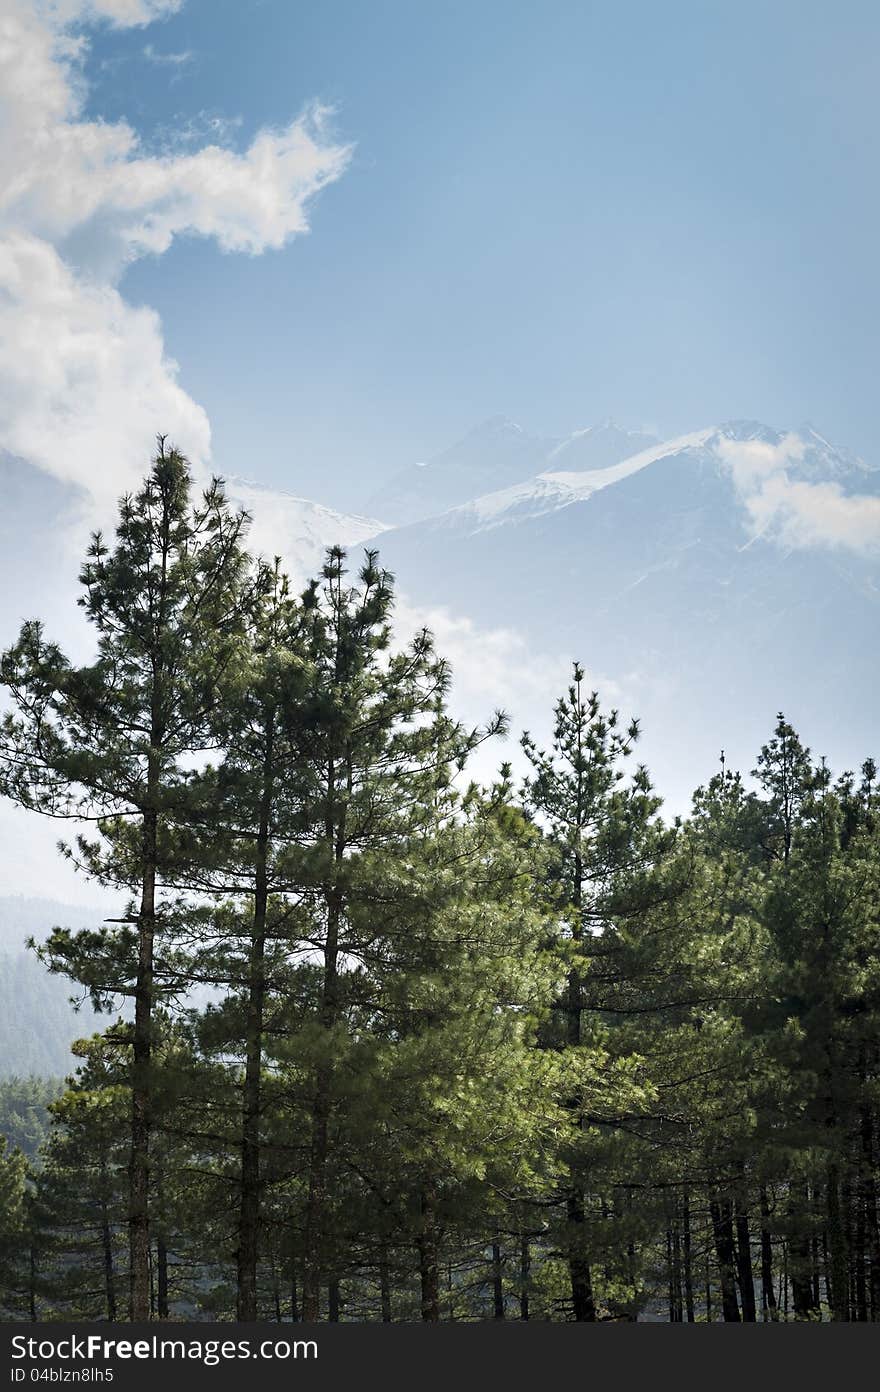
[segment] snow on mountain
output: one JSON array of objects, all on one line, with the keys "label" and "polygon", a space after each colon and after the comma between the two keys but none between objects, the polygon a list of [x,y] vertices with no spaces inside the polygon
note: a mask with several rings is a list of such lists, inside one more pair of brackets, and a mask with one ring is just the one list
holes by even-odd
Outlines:
[{"label": "snow on mountain", "polygon": [[[644,752],[665,792],[709,775],[721,744],[747,770],[780,708],[804,728],[804,736],[840,768],[875,752],[873,718],[880,668],[877,644],[865,638],[880,628],[880,469],[833,445],[812,427],[784,431],[750,421],[735,421],[676,438],[601,468],[550,468],[416,524],[388,529],[379,539],[380,559],[396,573],[410,603],[443,607],[485,629],[504,628],[521,635],[534,662],[543,654],[575,656],[616,683],[622,705],[645,720]],[[513,711],[515,724],[534,720],[532,711]]]},{"label": "snow on mountain", "polygon": [[334,544],[353,549],[383,532],[386,525],[373,518],[341,513],[313,501],[231,476],[226,482],[227,493],[231,502],[244,508],[252,517],[249,545],[252,550],[268,558],[278,555],[284,560],[296,581],[302,583],[320,571],[327,548]]},{"label": "snow on mountain", "polygon": [[448,449],[426,461],[421,461],[400,472],[370,499],[369,508],[401,525],[436,515],[488,493],[509,488],[534,476],[542,468],[592,470],[604,469],[657,442],[649,436],[620,428],[609,420],[561,439],[535,438],[504,416],[489,418]]},{"label": "snow on mountain", "polygon": [[608,418],[598,424],[575,432],[565,438],[549,452],[544,462],[553,471],[566,471],[601,470],[661,443],[656,438],[643,432],[631,431],[618,426],[612,419]]},{"label": "snow on mountain", "polygon": [[[714,432],[707,430],[681,436],[662,445],[655,445],[607,467],[576,471],[549,470],[514,487],[480,497],[447,515],[450,523],[460,523],[470,517],[474,520],[476,531],[552,511],[579,501],[584,501],[594,493],[623,479],[657,461],[685,450],[705,445]],[[554,450],[550,457],[553,461],[560,459],[560,451]]]},{"label": "snow on mountain", "polygon": [[534,474],[555,442],[531,437],[517,424],[503,416],[494,416],[486,420],[449,448],[430,459],[417,462],[400,471],[368,499],[368,508],[400,525],[436,514],[485,492],[511,484]]},{"label": "snow on mountain", "polygon": [[[550,468],[510,487],[487,493],[431,519],[429,526],[470,533],[518,523],[585,501],[596,493],[662,461],[701,456],[729,474],[746,506],[751,495],[758,493],[767,481],[784,475],[787,484],[838,489],[845,496],[880,492],[880,470],[847,451],[833,446],[809,426],[788,433],[752,422],[730,422],[721,426],[695,431],[644,449],[606,467],[577,470]],[[550,454],[552,464],[568,458],[567,443]]]}]

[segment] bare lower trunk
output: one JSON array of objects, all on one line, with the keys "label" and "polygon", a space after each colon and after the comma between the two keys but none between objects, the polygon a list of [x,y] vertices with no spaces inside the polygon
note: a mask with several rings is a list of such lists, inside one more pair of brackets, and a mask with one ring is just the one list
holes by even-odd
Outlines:
[{"label": "bare lower trunk", "polygon": [[381,1319],[383,1323],[392,1323],[392,1311],[390,1277],[387,1253],[383,1243],[379,1259],[379,1273],[380,1295]]},{"label": "bare lower trunk", "polygon": [[761,1251],[762,1311],[765,1320],[776,1320],[778,1315],[777,1302],[773,1281],[773,1259],[771,1235],[769,1228],[770,1211],[769,1200],[766,1188],[761,1187],[760,1194],[761,1230]]},{"label": "bare lower trunk", "polygon": [[36,1296],[36,1256],[33,1244],[29,1246],[29,1269],[28,1296],[29,1318],[32,1323],[36,1323],[38,1319]]},{"label": "bare lower trunk", "polygon": [[523,1234],[521,1241],[520,1254],[520,1318],[527,1321],[530,1317],[529,1300],[529,1287],[531,1260],[529,1237]]},{"label": "bare lower trunk", "polygon": [[[594,1322],[596,1317],[592,1285],[592,1275],[586,1251],[585,1195],[582,1187],[576,1185],[567,1196],[566,1207],[568,1227],[568,1264],[571,1289],[573,1315],[576,1322]],[[566,1008],[567,1040],[570,1047],[579,1047],[581,1040],[582,985],[579,972],[573,968],[568,975]],[[576,860],[576,903],[580,907],[581,866],[579,856]],[[579,1104],[574,1100],[571,1105],[576,1112]],[[578,1117],[578,1129],[582,1126],[582,1118]],[[576,933],[576,941],[579,940],[579,929]]]},{"label": "bare lower trunk", "polygon": [[[315,1322],[318,1317],[323,1258],[329,1125],[331,1106],[332,1066],[329,1057],[317,1066],[312,1116],[312,1136],[309,1167],[309,1187],[305,1221],[303,1305],[303,1317],[306,1322]],[[337,971],[341,907],[337,898],[333,898],[329,905],[322,1008],[322,1023],[328,1034],[336,1022]]]},{"label": "bare lower trunk", "polygon": [[828,1295],[832,1318],[838,1322],[847,1321],[849,1312],[848,1256],[845,1231],[841,1210],[838,1166],[833,1162],[827,1167],[826,1184],[826,1210],[829,1256],[826,1281],[829,1287]]},{"label": "bare lower trunk", "polygon": [[[303,1316],[306,1323],[318,1320],[323,1258],[330,1114],[332,1105],[333,1066],[329,1052],[331,1032],[337,1023],[338,1009],[338,965],[344,900],[334,880],[324,890],[327,918],[320,1020],[328,1053],[318,1064],[315,1073],[312,1109],[312,1131],[309,1160],[309,1183],[305,1217],[304,1246]],[[337,806],[339,763],[331,757],[327,772],[327,811],[324,828],[325,844],[332,861],[335,874],[345,858],[345,814]]]},{"label": "bare lower trunk", "polygon": [[666,1239],[667,1270],[669,1305],[669,1319],[671,1323],[683,1323],[683,1311],[681,1281],[681,1265],[680,1236],[677,1223],[674,1219],[667,1228]]},{"label": "bare lower trunk", "polygon": [[593,1322],[596,1318],[590,1265],[583,1253],[585,1222],[584,1196],[582,1190],[576,1189],[569,1196],[567,1202],[567,1215],[569,1227],[569,1255],[568,1262],[574,1320],[578,1322]]},{"label": "bare lower trunk", "polygon": [[682,1232],[683,1268],[685,1303],[687,1322],[691,1323],[695,1322],[695,1315],[693,1285],[692,1252],[692,1245],[689,1192],[685,1187],[682,1198]]},{"label": "bare lower trunk", "polygon": [[493,1298],[493,1317],[497,1320],[505,1319],[505,1308],[502,1273],[502,1259],[500,1246],[497,1241],[492,1244],[492,1276]]},{"label": "bare lower trunk", "polygon": [[309,1186],[305,1222],[304,1247],[303,1319],[307,1324],[318,1321],[322,1270],[323,1240],[322,1226],[324,1217],[331,1075],[329,1066],[321,1066],[317,1073],[312,1118],[312,1137],[309,1162]]},{"label": "bare lower trunk", "polygon": [[[814,1314],[816,1309],[812,1276],[810,1239],[802,1232],[796,1234],[790,1239],[788,1247],[789,1259],[789,1270],[794,1314],[796,1319],[810,1319]],[[803,1224],[809,1219],[809,1191],[805,1184],[792,1193],[790,1207],[795,1223]],[[800,1202],[800,1214],[796,1197]]]},{"label": "bare lower trunk", "polygon": [[246,1052],[242,1110],[241,1155],[241,1176],[237,1265],[237,1317],[239,1321],[254,1322],[258,1317],[257,1277],[259,1256],[259,1237],[262,1197],[261,1188],[261,1158],[262,1066],[265,992],[265,950],[268,902],[268,875],[267,870],[270,810],[272,795],[272,731],[270,723],[267,734],[262,795],[257,839],[253,915],[248,970],[248,993],[245,1048]]},{"label": "bare lower trunk", "polygon": [[870,1300],[870,1317],[873,1322],[880,1322],[880,1224],[878,1220],[878,1201],[874,1152],[874,1116],[871,1106],[862,1107],[861,1124],[862,1185],[864,1194],[865,1242],[868,1261],[868,1285]]},{"label": "bare lower trunk", "polygon": [[737,1273],[740,1288],[743,1322],[756,1322],[756,1302],[751,1254],[751,1245],[748,1218],[743,1206],[742,1200],[738,1198],[736,1213],[736,1234],[737,1238],[736,1249]]},{"label": "bare lower trunk", "polygon": [[151,1065],[154,952],[156,903],[157,814],[148,811],[143,817],[142,840],[144,865],[140,911],[138,921],[138,958],[135,988],[135,1015],[133,1037],[131,1137],[129,1184],[130,1317],[132,1322],[147,1322],[151,1317],[149,1195],[149,1160],[151,1125]]},{"label": "bare lower trunk", "polygon": [[157,1295],[157,1315],[160,1320],[167,1320],[169,1316],[168,1251],[164,1240],[161,1236],[157,1238],[156,1249]]},{"label": "bare lower trunk", "polygon": [[420,1196],[420,1219],[417,1244],[419,1260],[421,1299],[421,1317],[424,1322],[440,1322],[438,1241],[436,1215],[436,1193],[429,1180],[423,1186]]},{"label": "bare lower trunk", "polygon": [[101,1243],[106,1307],[108,1322],[116,1322],[117,1314],[114,1268],[112,1234],[107,1201],[108,1181],[106,1161],[102,1158],[101,1165]]},{"label": "bare lower trunk", "polygon": [[722,1315],[725,1322],[740,1322],[740,1316],[736,1291],[736,1256],[733,1231],[732,1206],[728,1201],[717,1200],[710,1202],[710,1209],[720,1282],[722,1303]]}]

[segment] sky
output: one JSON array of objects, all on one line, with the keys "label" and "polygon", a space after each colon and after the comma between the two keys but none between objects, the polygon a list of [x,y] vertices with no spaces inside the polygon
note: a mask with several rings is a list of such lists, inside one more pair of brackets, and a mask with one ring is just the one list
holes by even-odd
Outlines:
[{"label": "sky", "polygon": [[358,506],[362,483],[443,448],[484,416],[504,412],[537,434],[562,434],[608,415],[665,437],[739,415],[794,426],[807,419],[857,451],[876,454],[877,291],[880,10],[874,3],[631,2],[375,3],[191,0],[150,37],[155,53],[192,55],[177,68],[143,62],[141,34],[107,35],[93,47],[91,112],[128,119],[154,139],[156,126],[241,117],[232,141],[247,141],[261,125],[282,125],[312,100],[330,104],[337,138],[354,146],[348,170],[315,205],[310,237],[253,262],[182,238],[162,262],[143,258],[126,278],[126,294],[156,306],[188,387],[209,412],[221,464],[246,467],[340,506]]},{"label": "sky", "polygon": [[[5,593],[15,595],[21,554],[44,547],[46,577],[64,560],[58,489],[75,485],[83,500],[81,521],[106,518],[118,494],[142,475],[156,431],[168,432],[202,473],[214,468],[356,512],[390,473],[443,449],[485,417],[503,412],[537,435],[562,435],[608,416],[664,438],[740,416],[791,428],[805,422],[880,464],[876,411],[879,222],[880,8],[871,0],[602,0],[434,0],[0,0],[0,450],[37,469],[43,484],[8,512]],[[457,616],[446,634],[465,654],[486,646]],[[39,546],[20,523],[38,495],[44,532]],[[499,671],[519,650],[509,634],[496,652]]]},{"label": "sky", "polygon": [[[877,282],[880,11],[874,3],[716,3],[712,0],[436,3],[257,0],[63,0],[61,12],[104,21],[79,27],[79,121],[130,127],[136,146],[121,158],[131,164],[157,153],[181,162],[212,142],[239,156],[265,131],[283,131],[310,109],[326,108],[313,157],[327,153],[324,192],[304,202],[308,234],[284,213],[263,222],[253,203],[242,210],[236,238],[179,214],[167,245],[128,246],[110,277],[127,304],[158,312],[165,353],[179,364],[179,385],[208,415],[215,464],[356,511],[380,478],[447,445],[485,416],[505,412],[533,433],[562,434],[608,415],[665,436],[741,415],[788,427],[809,420],[835,441],[876,456]],[[54,238],[72,265],[106,255],[102,210]],[[235,194],[218,171],[219,224],[233,220]],[[2,10],[38,10],[34,3],[0,0]],[[86,160],[79,171],[84,186],[95,179]]]}]

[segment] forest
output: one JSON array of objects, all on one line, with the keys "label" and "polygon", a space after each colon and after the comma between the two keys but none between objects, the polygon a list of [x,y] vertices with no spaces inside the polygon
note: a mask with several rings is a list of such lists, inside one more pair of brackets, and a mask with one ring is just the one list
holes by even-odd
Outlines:
[{"label": "forest", "polygon": [[140,491],[121,500],[114,537],[94,534],[81,568],[79,602],[96,638],[94,660],[78,667],[33,619],[1,656],[0,792],[69,831],[62,854],[119,903],[100,929],[57,929],[33,951],[100,1013],[107,1027],[75,1044],[78,1067],[62,1085],[11,1079],[0,1097],[0,1309],[5,1320],[79,1320],[721,1322],[880,1320],[880,794],[875,763],[835,774],[780,713],[745,777],[721,760],[684,817],[668,818],[638,754],[639,728],[604,706],[576,661],[545,742],[521,735],[522,777],[502,760],[488,785],[469,776],[474,751],[508,731],[503,712],[470,729],[450,712],[450,670],[427,631],[400,645],[393,630],[394,582],[373,551],[353,563],[337,548],[301,594],[277,562],[248,555],[248,517],[228,506],[221,481],[197,491],[186,459],[162,440]]}]

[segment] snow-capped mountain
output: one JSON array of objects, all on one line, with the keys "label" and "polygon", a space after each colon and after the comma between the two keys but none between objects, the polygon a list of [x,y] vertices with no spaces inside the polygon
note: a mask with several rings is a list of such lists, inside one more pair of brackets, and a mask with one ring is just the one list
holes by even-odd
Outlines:
[{"label": "snow-capped mountain", "polygon": [[357,549],[361,543],[378,536],[386,527],[376,519],[338,512],[313,501],[232,476],[226,480],[227,495],[232,503],[245,509],[252,517],[249,544],[253,551],[266,557],[282,556],[295,581],[302,582],[319,572],[328,546],[337,545]]},{"label": "snow-capped mountain", "polygon": [[[228,480],[229,497],[252,514],[251,549],[283,558],[298,584],[318,572],[329,544],[348,547],[353,568],[367,543],[396,575],[404,621],[436,627],[440,646],[465,673],[476,720],[500,703],[510,710],[514,728],[535,724],[547,709],[570,657],[584,660],[607,699],[644,718],[644,754],[664,792],[682,791],[710,773],[719,746],[747,769],[781,707],[819,752],[827,752],[838,768],[876,752],[873,716],[880,673],[876,637],[880,615],[880,469],[839,447],[810,426],[787,431],[742,421],[709,427],[660,443],[607,422],[556,441],[540,440],[497,418],[401,481],[397,510],[417,514],[420,520],[391,526],[235,477]],[[0,513],[6,568],[2,610],[8,641],[24,618],[39,613],[75,653],[92,641],[70,599],[86,529],[69,487],[9,458],[0,458],[0,481],[6,506]]]},{"label": "snow-capped mountain", "polygon": [[840,764],[872,753],[875,695],[880,675],[876,637],[880,620],[880,470],[831,444],[810,426],[787,432],[751,422],[731,422],[645,448],[605,467],[559,468],[561,452],[531,478],[490,492],[415,524],[390,529],[378,539],[381,561],[394,571],[409,599],[428,607],[441,605],[484,626],[520,632],[534,655],[579,657],[603,677],[622,704],[644,718],[646,755],[669,787],[672,756],[710,772],[718,747],[724,743],[747,768],[780,708],[803,725],[805,737]]},{"label": "snow-capped mountain", "polygon": [[[595,492],[614,484],[659,460],[686,449],[702,447],[709,440],[712,431],[702,431],[675,439],[663,445],[655,445],[604,467],[574,470],[549,469],[532,478],[508,488],[481,496],[448,512],[444,518],[444,525],[480,531],[539,516],[587,499]],[[554,450],[549,459],[558,461],[561,453]]]},{"label": "snow-capped mountain", "polygon": [[448,449],[425,462],[419,462],[402,471],[369,499],[369,510],[395,524],[405,524],[436,515],[488,492],[501,490],[527,480],[545,468],[565,469],[603,469],[656,442],[649,436],[621,429],[609,420],[558,440],[530,436],[521,426],[502,416],[489,418]]},{"label": "snow-capped mountain", "polygon": [[737,422],[689,433],[662,443],[653,443],[603,467],[562,468],[558,465],[572,463],[572,447],[579,437],[572,436],[548,456],[549,467],[530,478],[503,489],[487,493],[451,509],[431,521],[429,530],[438,527],[471,533],[525,521],[579,503],[661,461],[688,458],[716,459],[719,469],[727,471],[745,498],[760,490],[761,482],[784,473],[788,481],[812,486],[829,485],[850,494],[871,493],[880,488],[880,472],[846,450],[837,449],[807,425],[799,432],[783,432],[751,422]]}]

